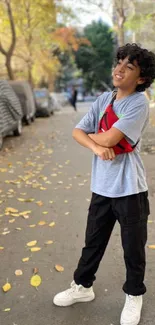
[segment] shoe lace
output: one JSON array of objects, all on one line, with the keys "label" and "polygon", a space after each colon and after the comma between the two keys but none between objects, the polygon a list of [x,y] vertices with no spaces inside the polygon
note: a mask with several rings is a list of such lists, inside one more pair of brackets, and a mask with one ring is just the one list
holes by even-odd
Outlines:
[{"label": "shoe lace", "polygon": [[73,281],[71,284],[71,287],[70,288],[66,290],[66,295],[68,295],[68,296],[73,293],[75,292],[79,292],[81,287],[81,285],[75,285],[77,284]]}]

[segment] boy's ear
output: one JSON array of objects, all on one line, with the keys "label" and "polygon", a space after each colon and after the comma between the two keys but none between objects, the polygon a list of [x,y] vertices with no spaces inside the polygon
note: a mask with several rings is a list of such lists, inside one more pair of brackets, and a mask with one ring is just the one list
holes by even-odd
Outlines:
[{"label": "boy's ear", "polygon": [[138,81],[139,86],[140,84],[144,84],[145,82],[145,78],[140,78]]}]

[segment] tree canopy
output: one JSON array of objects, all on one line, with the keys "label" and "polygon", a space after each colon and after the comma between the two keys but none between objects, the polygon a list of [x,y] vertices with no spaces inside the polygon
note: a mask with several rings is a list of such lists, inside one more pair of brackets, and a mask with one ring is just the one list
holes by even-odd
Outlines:
[{"label": "tree canopy", "polygon": [[86,27],[84,30],[84,37],[88,39],[91,45],[82,44],[76,54],[76,61],[78,68],[82,69],[85,80],[86,86],[90,90],[93,86],[95,89],[107,87],[111,85],[111,72],[113,60],[113,34],[110,28],[105,24],[101,21],[97,22],[94,22]]}]

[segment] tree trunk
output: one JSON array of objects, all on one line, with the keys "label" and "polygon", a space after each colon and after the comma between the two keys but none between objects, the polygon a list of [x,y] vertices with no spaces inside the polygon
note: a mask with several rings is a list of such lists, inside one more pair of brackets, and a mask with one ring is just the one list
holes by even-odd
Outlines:
[{"label": "tree trunk", "polygon": [[6,57],[6,62],[5,63],[8,75],[10,80],[14,80],[14,76],[13,71],[11,65],[11,57],[12,56],[8,55]]},{"label": "tree trunk", "polygon": [[119,46],[123,46],[125,44],[124,29],[124,23],[123,26],[119,26],[118,33],[118,40]]},{"label": "tree trunk", "polygon": [[8,51],[5,50],[0,41],[0,51],[5,57],[5,65],[8,73],[8,77],[12,80],[14,80],[14,76],[13,71],[11,65],[11,61],[16,44],[16,36],[15,25],[12,11],[11,4],[11,0],[5,0],[4,2],[6,6],[9,20],[11,31],[11,37],[12,35],[11,43],[9,47]]},{"label": "tree trunk", "polygon": [[28,63],[28,80],[31,85],[32,86],[33,86],[33,82],[32,71],[32,63]]}]

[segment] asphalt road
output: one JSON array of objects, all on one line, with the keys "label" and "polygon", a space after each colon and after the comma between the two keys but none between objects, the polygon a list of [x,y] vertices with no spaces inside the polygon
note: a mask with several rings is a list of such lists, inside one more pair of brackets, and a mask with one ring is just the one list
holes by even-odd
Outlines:
[{"label": "asphalt road", "polygon": [[[52,301],[54,294],[68,287],[72,279],[73,272],[77,264],[84,241],[84,236],[88,207],[91,195],[90,191],[91,153],[74,142],[71,136],[71,132],[76,122],[80,120],[91,104],[78,104],[78,110],[76,114],[69,106],[47,119],[38,119],[30,126],[24,128],[22,138],[6,138],[0,157],[0,246],[5,248],[0,250],[1,265],[0,272],[0,288],[8,281],[12,287],[7,293],[0,291],[0,325],[95,325],[118,325],[120,315],[124,302],[124,294],[121,290],[125,276],[125,271],[118,224],[115,228],[103,260],[100,266],[94,286],[96,297],[94,302],[79,304],[65,308],[60,308],[53,305]],[[148,244],[155,244],[155,218],[154,214],[155,204],[155,170],[154,141],[155,136],[154,127],[150,126],[143,142],[143,157],[147,172],[150,191],[151,213],[148,226],[149,230]],[[144,298],[144,306],[140,325],[154,325],[155,313],[155,251],[147,248],[147,262],[146,283],[148,290]],[[31,286],[30,281],[35,267],[42,280],[41,285],[37,288]],[[42,249],[32,253],[26,243],[37,240],[36,246]],[[56,272],[55,264],[65,267],[63,272]],[[17,277],[14,272],[19,269],[23,271],[23,275]],[[8,209],[13,208],[18,210],[11,215],[7,213]],[[22,259],[29,256],[29,261],[23,263]],[[25,218],[19,212],[28,211]],[[53,244],[46,244],[47,241],[53,241]],[[49,226],[54,221],[53,227]]]}]

